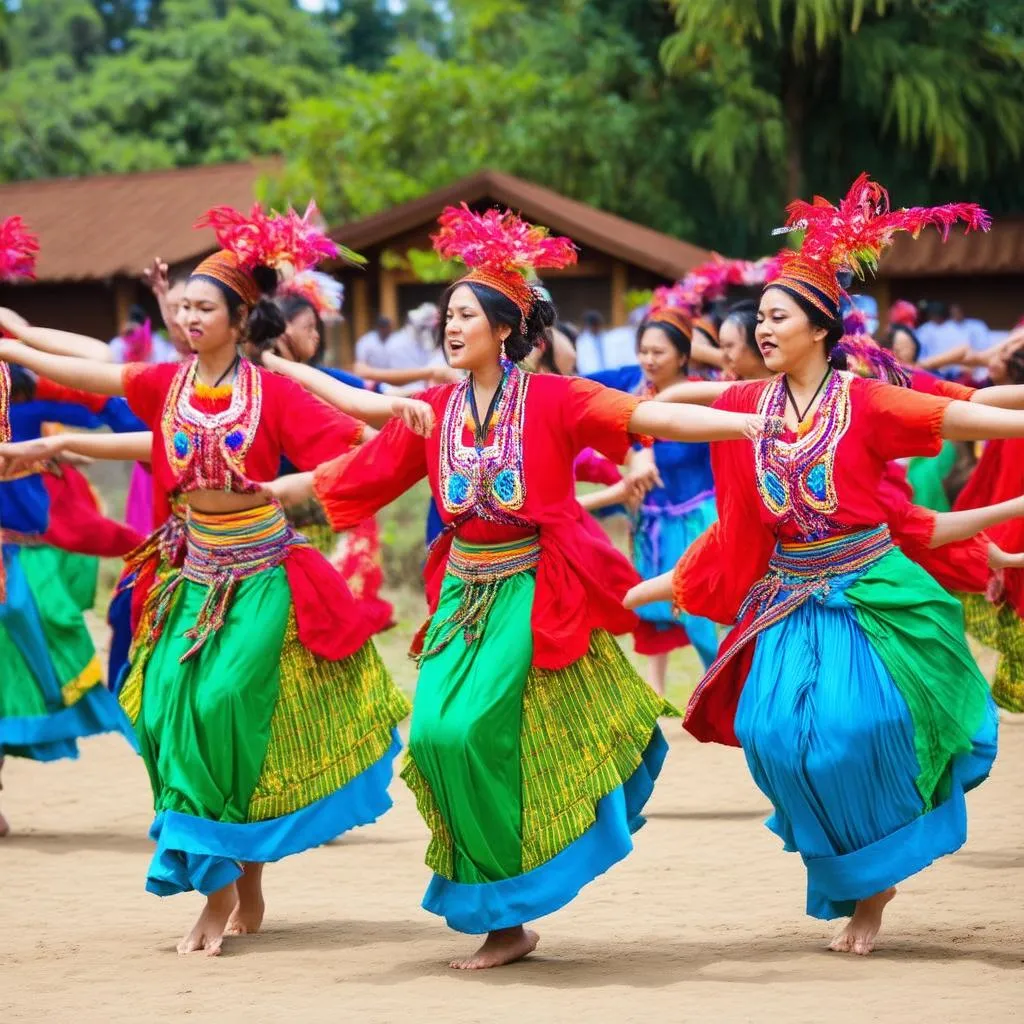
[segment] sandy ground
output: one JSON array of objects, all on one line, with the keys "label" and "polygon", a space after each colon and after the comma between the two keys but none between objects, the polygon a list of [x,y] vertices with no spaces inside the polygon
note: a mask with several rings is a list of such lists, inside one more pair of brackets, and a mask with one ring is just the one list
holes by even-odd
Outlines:
[{"label": "sandy ground", "polygon": [[542,946],[527,962],[498,971],[459,975],[445,968],[445,959],[472,948],[473,939],[453,933],[418,906],[429,873],[422,864],[426,835],[410,794],[396,780],[394,809],[380,822],[331,845],[267,868],[269,913],[264,935],[231,940],[220,960],[178,958],[173,946],[198,912],[201,898],[192,895],[160,900],[143,892],[151,800],[144,768],[121,740],[104,737],[83,742],[81,760],[45,766],[9,760],[2,805],[17,832],[0,843],[0,1021],[103,1022],[391,1022],[774,1021],[999,1022],[1024,1018],[1024,719],[1004,724],[1001,753],[991,780],[969,798],[972,836],[964,850],[908,882],[890,908],[880,951],[866,960],[825,952],[832,926],[803,917],[803,875],[798,857],[784,854],[761,823],[767,811],[736,750],[698,746],[673,722],[665,723],[673,748],[633,855],[583,892],[575,903],[539,925]]}]

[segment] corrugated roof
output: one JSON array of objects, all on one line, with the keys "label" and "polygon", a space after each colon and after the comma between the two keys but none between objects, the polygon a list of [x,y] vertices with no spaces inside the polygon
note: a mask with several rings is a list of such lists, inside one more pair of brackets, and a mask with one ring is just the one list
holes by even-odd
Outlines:
[{"label": "corrugated roof", "polygon": [[527,219],[570,237],[578,244],[592,248],[670,279],[680,278],[694,267],[710,258],[709,251],[564,196],[549,189],[499,171],[484,170],[416,199],[332,230],[335,239],[358,251],[372,247],[435,220],[445,205],[465,202],[472,205],[483,200],[491,200],[519,212]]},{"label": "corrugated roof", "polygon": [[881,277],[900,278],[1018,274],[1024,273],[1024,217],[997,218],[989,232],[965,235],[955,227],[944,245],[940,233],[928,228],[915,240],[906,235],[899,236],[895,244],[881,262],[879,272]]},{"label": "corrugated roof", "polygon": [[96,280],[121,275],[136,276],[157,255],[172,265],[201,257],[215,248],[211,232],[193,230],[193,222],[212,205],[227,204],[244,209],[252,203],[257,181],[276,166],[272,161],[216,165],[142,173],[39,180],[0,185],[0,217],[18,214],[41,239],[36,278],[41,282]]}]

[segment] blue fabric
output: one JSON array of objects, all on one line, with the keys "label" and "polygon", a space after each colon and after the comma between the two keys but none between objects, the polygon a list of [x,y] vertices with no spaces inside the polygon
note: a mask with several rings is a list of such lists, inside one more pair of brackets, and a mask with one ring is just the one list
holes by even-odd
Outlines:
[{"label": "blue fabric", "polygon": [[937,858],[957,849],[967,837],[963,793],[985,777],[995,755],[997,721],[994,705],[971,754],[954,761],[949,798],[927,814],[915,782],[919,772],[910,712],[887,668],[861,628],[844,592],[857,577],[847,576],[831,581],[830,593],[813,598],[759,636],[737,709],[735,729],[755,782],[772,803],[776,812],[765,824],[782,839],[786,850],[800,852],[808,871],[807,914],[824,920],[851,915],[857,902],[904,880]]},{"label": "blue fabric", "polygon": [[99,414],[100,419],[115,433],[128,433],[143,432],[150,429],[130,409],[126,400],[122,397],[111,397],[104,405]]},{"label": "blue fabric", "polygon": [[445,919],[451,928],[465,933],[480,934],[521,925],[552,913],[569,903],[583,887],[627,856],[633,848],[631,836],[646,823],[641,812],[651,795],[669,747],[657,726],[637,769],[628,780],[596,803],[596,821],[583,835],[547,862],[521,875],[496,882],[475,884],[458,883],[434,874],[422,903],[423,908]]},{"label": "blue fabric", "polygon": [[388,790],[393,774],[393,761],[402,748],[397,728],[389,749],[381,759],[332,794],[284,817],[249,823],[223,823],[170,810],[159,813],[151,826],[150,837],[158,844],[148,870],[146,890],[160,896],[195,890],[206,896],[235,881],[241,874],[240,862],[269,863],[328,842],[352,828],[374,822],[393,805]]},{"label": "blue fabric", "polygon": [[432,497],[429,504],[426,525],[426,545],[428,549],[437,537],[444,530],[444,524],[435,501]]},{"label": "blue fabric", "polygon": [[[676,515],[666,513],[658,506],[644,503],[634,520],[632,548],[634,566],[643,579],[650,579],[672,570],[689,547],[717,518],[715,496],[711,496],[686,512]],[[636,612],[642,620],[661,626],[682,625],[707,670],[718,652],[718,630],[711,620],[687,614],[674,617],[670,600],[641,606]]]},{"label": "blue fabric", "polygon": [[339,368],[323,366],[316,367],[320,370],[336,380],[357,388],[364,389],[366,385],[364,379],[354,374]]},{"label": "blue fabric", "polygon": [[107,675],[108,685],[113,693],[118,694],[123,672],[127,665],[132,638],[131,619],[131,610],[133,591],[133,585],[126,585],[114,596],[108,609],[107,621],[111,628],[111,635]]}]

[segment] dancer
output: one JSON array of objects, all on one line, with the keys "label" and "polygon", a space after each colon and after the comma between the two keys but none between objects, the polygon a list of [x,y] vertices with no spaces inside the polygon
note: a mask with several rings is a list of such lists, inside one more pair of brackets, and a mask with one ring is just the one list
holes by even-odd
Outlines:
[{"label": "dancer", "polygon": [[284,500],[303,499],[314,487],[335,529],[346,528],[389,502],[427,475],[445,526],[428,559],[426,577],[431,620],[416,642],[420,668],[407,763],[403,774],[432,833],[426,861],[434,871],[423,905],[462,932],[488,935],[477,953],[450,963],[456,969],[488,969],[523,958],[539,940],[524,924],[566,905],[584,885],[625,857],[667,750],[656,719],[674,711],[639,678],[612,637],[637,625],[619,602],[637,575],[574,500],[573,460],[587,445],[621,463],[637,433],[693,441],[753,435],[762,420],[645,401],[581,379],[524,374],[513,365],[528,354],[554,316],[553,306],[531,289],[523,271],[573,262],[573,245],[496,210],[477,216],[464,207],[445,210],[435,245],[441,256],[462,258],[473,269],[441,297],[442,340],[451,365],[470,374],[463,383],[427,390],[423,397],[435,411],[442,428],[426,440],[393,423],[357,453],[319,467],[314,476],[287,477],[269,488]]},{"label": "dancer", "polygon": [[[672,569],[687,548],[717,518],[708,445],[658,440],[652,445],[658,483],[644,497],[631,522],[632,562],[643,579],[650,579]],[[670,292],[660,291],[636,334],[639,365],[594,374],[590,379],[628,393],[652,397],[687,377],[693,323]],[[634,635],[636,652],[649,657],[648,681],[658,694],[664,694],[669,652],[693,644],[706,670],[717,653],[717,627],[707,619],[689,615],[677,616],[668,601],[643,606],[639,611],[641,622]]]},{"label": "dancer", "polygon": [[[125,716],[102,685],[102,674],[80,606],[69,590],[60,569],[60,554],[41,540],[47,528],[48,499],[41,483],[28,479],[0,484],[0,522],[2,546],[0,569],[0,769],[6,755],[41,761],[78,757],[77,739],[105,732],[120,732],[132,743],[132,730]],[[38,243],[17,217],[0,223],[0,279],[11,280],[31,276]],[[0,353],[0,440],[9,441],[12,433],[12,394],[10,369]],[[40,341],[54,351],[76,347],[75,337],[58,332],[44,332]],[[8,834],[9,824],[0,814],[0,836]]]},{"label": "dancer", "polygon": [[828,359],[841,334],[837,269],[870,267],[896,231],[966,219],[970,227],[987,227],[987,218],[975,206],[889,211],[886,193],[862,175],[838,209],[820,200],[790,206],[790,223],[807,227],[802,251],[783,254],[780,275],[762,292],[757,337],[773,380],[732,387],[716,404],[721,408],[784,417],[785,433],[747,445],[714,445],[712,455],[721,520],[684,556],[674,576],[677,605],[736,625],[691,701],[685,725],[699,739],[743,746],[754,779],[776,808],[768,826],[803,857],[808,873],[807,913],[821,918],[852,917],[832,949],[869,954],[897,883],[963,844],[967,832],[963,793],[985,779],[996,751],[996,710],[964,640],[958,604],[892,546],[878,487],[889,459],[937,452],[942,439],[1024,435],[1024,415],[920,394],[833,370]]},{"label": "dancer", "polygon": [[[62,381],[106,393],[126,393],[132,409],[153,429],[152,465],[160,494],[180,495],[186,504],[184,561],[155,582],[146,602],[120,700],[134,722],[153,789],[157,817],[150,832],[157,845],[147,876],[147,889],[161,896],[196,889],[207,897],[206,907],[178,951],[220,953],[224,934],[258,930],[263,916],[262,865],[330,840],[352,827],[371,822],[391,806],[387,790],[399,745],[396,727],[409,708],[383,667],[344,582],[260,493],[261,482],[275,477],[282,453],[304,468],[357,442],[362,425],[240,356],[239,344],[264,345],[283,331],[280,313],[264,294],[276,284],[278,265],[302,269],[336,249],[305,217],[266,215],[257,206],[247,218],[225,207],[210,211],[199,224],[213,227],[223,249],[202,262],[189,279],[179,316],[197,356],[183,366],[112,366],[42,355],[13,342],[0,342],[0,356]],[[430,411],[408,402],[403,411],[419,429],[430,429]],[[360,401],[391,412],[392,401],[364,393]]]}]

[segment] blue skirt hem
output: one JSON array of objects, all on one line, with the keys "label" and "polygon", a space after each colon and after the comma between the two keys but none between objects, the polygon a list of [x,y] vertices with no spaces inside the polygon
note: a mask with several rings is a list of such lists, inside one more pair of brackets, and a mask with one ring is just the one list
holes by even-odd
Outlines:
[{"label": "blue skirt hem", "polygon": [[73,705],[44,716],[0,718],[0,756],[15,756],[43,762],[78,757],[77,739],[108,732],[122,733],[137,752],[137,745],[131,724],[116,701],[101,683],[91,688]]},{"label": "blue skirt hem", "polygon": [[547,862],[523,874],[496,882],[472,884],[455,882],[435,874],[421,903],[424,909],[444,918],[451,929],[470,934],[480,934],[521,925],[552,913],[571,902],[583,887],[626,857],[633,848],[631,836],[646,823],[641,813],[650,796],[669,749],[660,728],[656,727],[639,766],[627,781],[597,802],[595,822],[585,833]]},{"label": "blue skirt hem", "polygon": [[393,762],[403,746],[395,728],[390,747],[383,757],[335,792],[291,814],[261,822],[239,823],[219,822],[175,811],[159,812],[148,834],[157,844],[147,875],[146,890],[161,897],[196,890],[206,896],[234,882],[241,874],[241,862],[268,863],[329,842],[352,828],[373,823],[393,806],[388,790],[393,777]]}]

